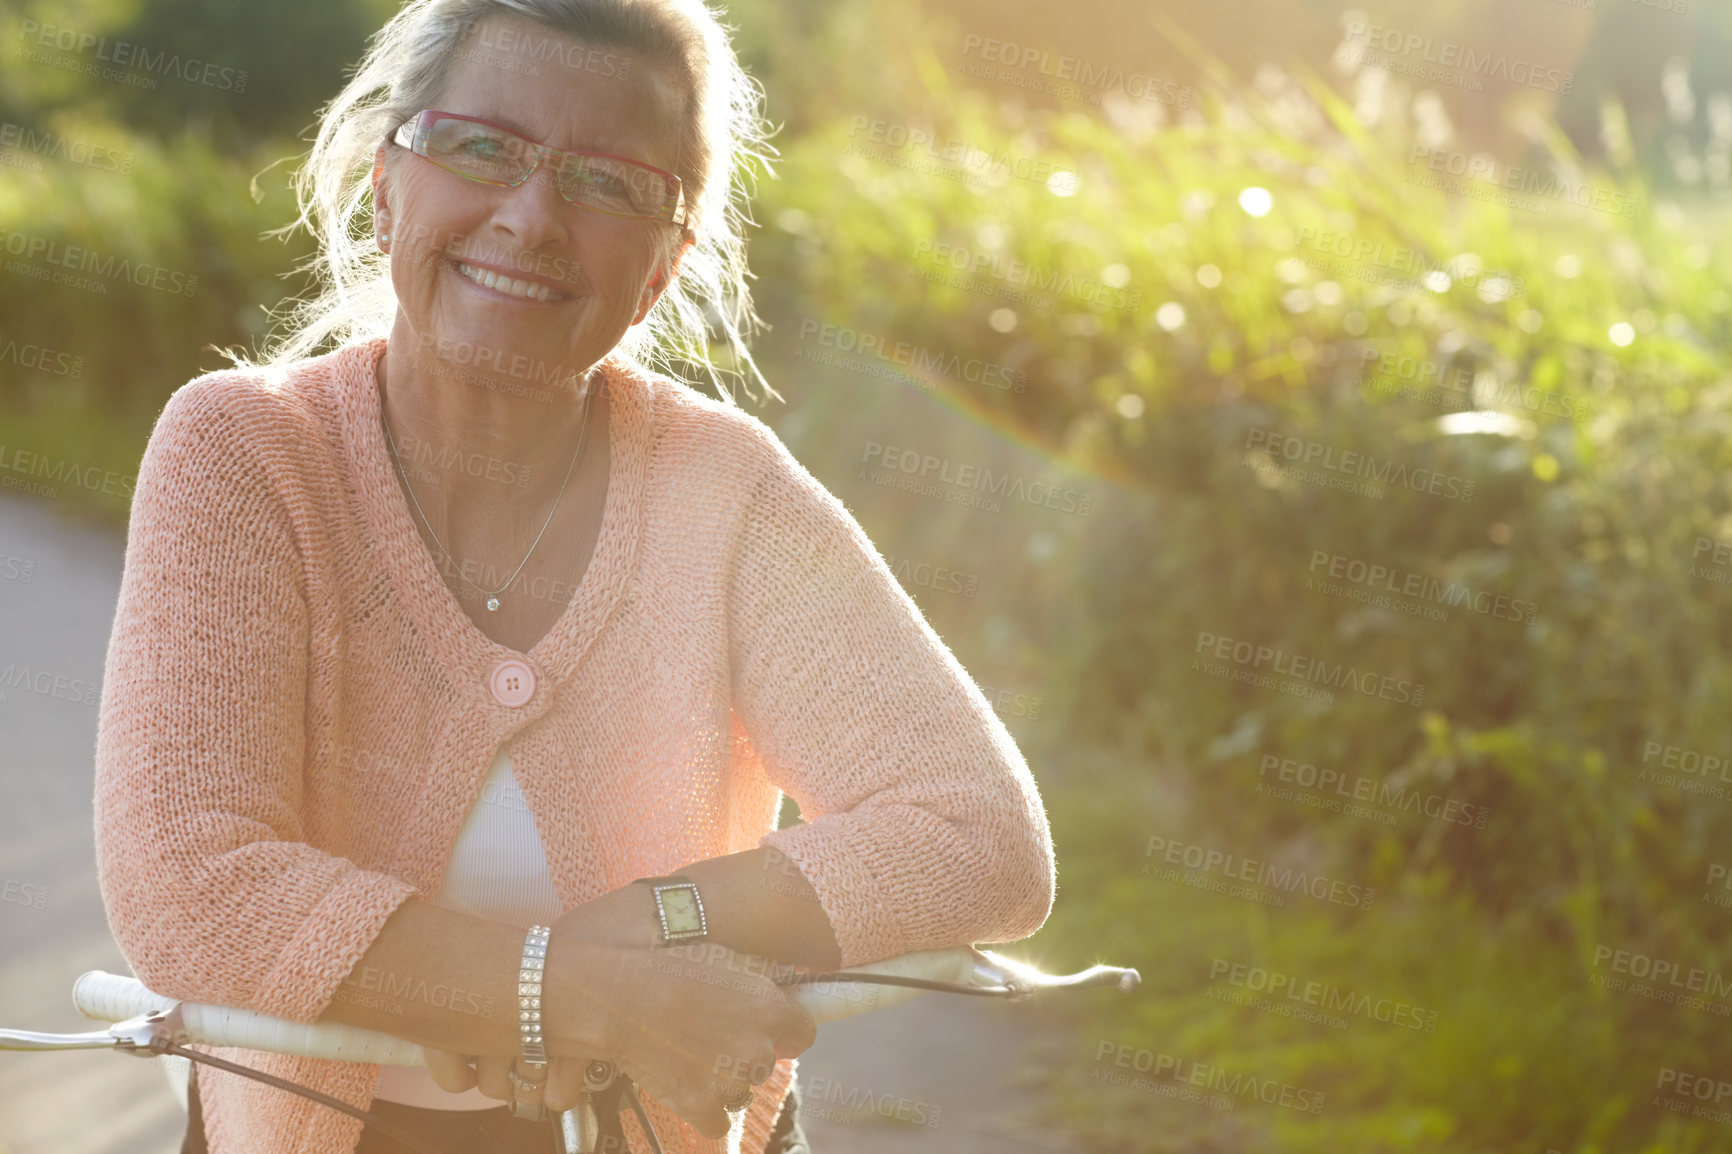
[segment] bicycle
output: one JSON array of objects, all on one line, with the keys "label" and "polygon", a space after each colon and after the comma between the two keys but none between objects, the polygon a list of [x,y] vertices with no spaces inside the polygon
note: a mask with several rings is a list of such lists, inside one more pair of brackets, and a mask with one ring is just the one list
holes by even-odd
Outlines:
[{"label": "bicycle", "polygon": [[[175,1055],[261,1081],[354,1116],[423,1154],[442,1154],[373,1114],[300,1085],[191,1049],[193,1045],[219,1046],[382,1065],[425,1066],[422,1046],[385,1033],[336,1023],[298,1023],[233,1008],[178,1001],[156,994],[133,977],[88,970],[73,985],[73,1003],[87,1018],[113,1023],[105,1030],[71,1035],[0,1029],[0,1051],[110,1049],[146,1058]],[[792,994],[820,1025],[902,1002],[920,992],[931,990],[1020,1001],[1045,991],[1111,985],[1129,994],[1141,984],[1137,970],[1098,964],[1070,975],[1052,975],[998,954],[970,946],[920,952],[839,971],[786,973],[773,979],[778,985],[797,987]],[[560,1114],[558,1132],[562,1154],[598,1154],[602,1141],[597,1099],[605,1095],[635,1115],[653,1154],[663,1154],[659,1140],[632,1083],[605,1061],[593,1061],[585,1071],[585,1092],[575,1107]],[[847,996],[838,987],[863,984],[885,987],[873,1000]]]}]

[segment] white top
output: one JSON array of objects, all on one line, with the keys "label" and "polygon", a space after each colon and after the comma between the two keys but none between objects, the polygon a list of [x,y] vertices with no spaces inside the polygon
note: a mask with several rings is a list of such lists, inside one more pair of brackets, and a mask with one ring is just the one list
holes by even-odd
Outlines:
[{"label": "white top", "polygon": [[[433,903],[439,906],[523,927],[552,923],[563,911],[546,863],[543,842],[527,804],[516,784],[508,754],[502,744],[468,813]],[[417,1107],[450,1110],[492,1109],[506,1104],[484,1095],[477,1086],[458,1094],[441,1089],[425,1067],[383,1066],[376,1097]],[[492,1013],[516,1020],[516,1003],[494,1006]]]}]

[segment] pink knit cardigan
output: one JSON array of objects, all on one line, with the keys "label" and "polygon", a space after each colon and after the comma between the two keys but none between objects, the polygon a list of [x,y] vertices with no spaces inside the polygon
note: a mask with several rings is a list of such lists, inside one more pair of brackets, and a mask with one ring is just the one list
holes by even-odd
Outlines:
[{"label": "pink knit cardigan", "polygon": [[[99,880],[113,935],[139,979],[162,994],[312,1022],[403,900],[434,895],[467,812],[502,741],[544,841],[549,869],[565,908],[694,861],[768,845],[787,855],[814,887],[849,965],[922,949],[1025,938],[1043,923],[1055,894],[1050,832],[1033,778],[1005,728],[848,513],[756,418],[676,383],[609,360],[611,472],[599,542],[562,618],[526,656],[486,638],[463,613],[418,534],[387,457],[374,374],[383,339],[356,343],[281,370],[213,372],[176,390],[155,426],[139,470],[100,709],[94,801]],[[200,1068],[199,1083],[213,1154],[342,1154],[359,1143],[359,1121],[227,1072]],[[371,1103],[379,1066],[237,1051],[216,1052],[364,1107]],[[762,1151],[794,1071],[785,1059],[734,1133],[744,1154]],[[657,1102],[647,1104],[669,1154],[722,1154],[730,1143],[703,1138]],[[535,674],[534,696],[517,708],[499,704],[485,682],[508,657],[523,658]],[[798,801],[805,822],[775,831],[782,790]]]}]

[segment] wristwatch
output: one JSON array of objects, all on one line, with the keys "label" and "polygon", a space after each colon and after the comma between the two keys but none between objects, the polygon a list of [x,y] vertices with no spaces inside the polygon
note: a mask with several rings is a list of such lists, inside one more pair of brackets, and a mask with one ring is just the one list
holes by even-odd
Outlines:
[{"label": "wristwatch", "polygon": [[690,878],[678,875],[673,876],[640,878],[635,881],[652,887],[661,933],[660,945],[665,946],[706,940],[707,922],[697,886]]}]

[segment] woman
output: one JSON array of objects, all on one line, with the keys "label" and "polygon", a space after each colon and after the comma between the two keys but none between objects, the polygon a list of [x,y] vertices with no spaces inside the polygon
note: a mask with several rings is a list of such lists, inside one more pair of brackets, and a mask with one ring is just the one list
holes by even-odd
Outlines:
[{"label": "woman", "polygon": [[[1032,777],[1004,728],[849,515],[756,419],[644,367],[701,352],[707,310],[746,366],[742,170],[761,128],[755,98],[714,18],[696,0],[415,0],[384,28],[348,89],[327,110],[302,178],[303,217],[320,238],[328,292],[303,307],[271,364],[205,375],[175,392],[158,421],[140,468],[100,718],[96,810],[100,880],[114,935],[143,982],[169,996],[384,1030],[430,1048],[427,1071],[239,1052],[227,1056],[379,1112],[461,1150],[550,1150],[549,1112],[571,1106],[588,1059],[612,1060],[636,1082],[668,1152],[803,1150],[792,1105],[793,1059],[814,1041],[812,1020],[767,977],[766,966],[843,967],[915,950],[1028,936],[1044,921],[1054,895],[1051,840]],[[398,1150],[355,1119],[226,1072],[197,1067],[187,1147],[219,1154]],[[807,820],[775,830],[784,790]],[[370,210],[376,252],[355,241]]]}]

